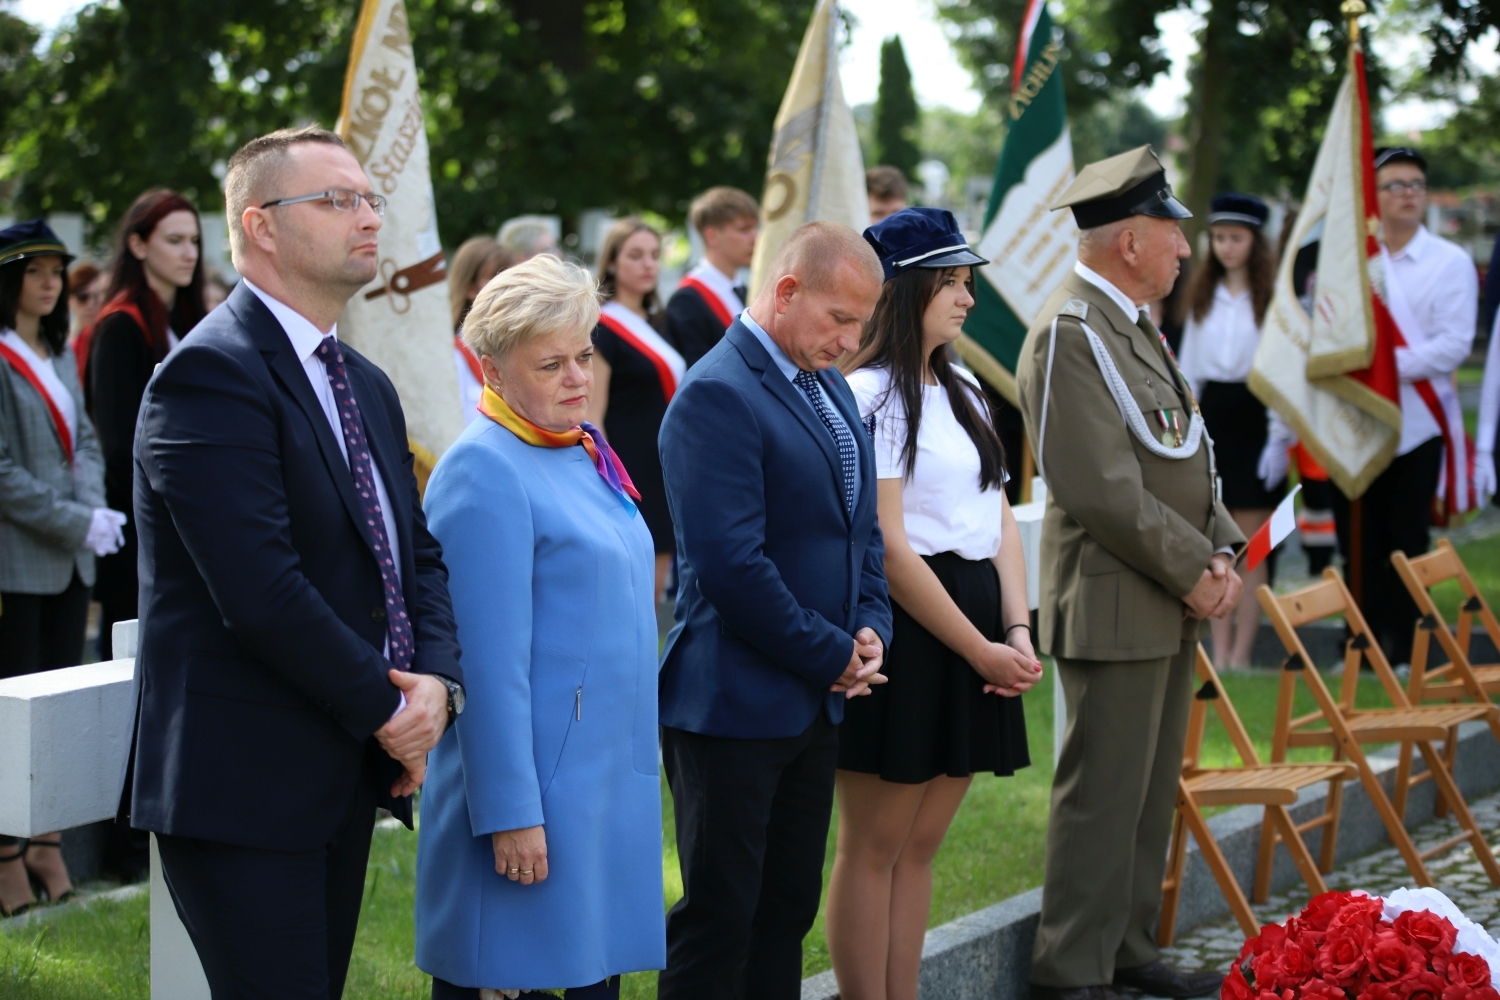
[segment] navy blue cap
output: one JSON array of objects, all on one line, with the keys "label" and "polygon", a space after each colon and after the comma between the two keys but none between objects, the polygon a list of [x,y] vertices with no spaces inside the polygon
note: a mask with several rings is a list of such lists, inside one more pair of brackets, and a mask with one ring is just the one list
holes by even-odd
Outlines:
[{"label": "navy blue cap", "polygon": [[1217,223],[1234,223],[1256,228],[1263,227],[1270,216],[1269,208],[1263,200],[1252,195],[1236,193],[1223,193],[1215,196],[1212,200],[1207,222],[1210,226]]},{"label": "navy blue cap", "polygon": [[42,218],[17,223],[0,231],[0,266],[25,258],[44,256],[61,256],[68,262],[75,258]]},{"label": "navy blue cap", "polygon": [[865,230],[863,236],[880,258],[886,282],[908,270],[916,268],[943,268],[986,264],[990,262],[972,251],[950,211],[936,208],[919,207],[903,209],[890,215]]},{"label": "navy blue cap", "polygon": [[1374,150],[1374,166],[1377,170],[1391,163],[1409,162],[1415,165],[1426,174],[1428,167],[1426,158],[1419,152],[1411,147],[1396,146],[1394,147],[1380,147]]}]

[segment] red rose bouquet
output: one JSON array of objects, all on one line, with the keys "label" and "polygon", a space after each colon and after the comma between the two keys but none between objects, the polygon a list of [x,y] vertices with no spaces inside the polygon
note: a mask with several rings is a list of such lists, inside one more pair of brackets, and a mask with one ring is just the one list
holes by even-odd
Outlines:
[{"label": "red rose bouquet", "polygon": [[1480,926],[1468,920],[1450,899],[1436,889],[1400,890],[1384,899],[1359,892],[1328,892],[1311,900],[1301,913],[1280,925],[1269,925],[1246,943],[1224,983],[1220,1000],[1500,1000],[1500,948]]}]

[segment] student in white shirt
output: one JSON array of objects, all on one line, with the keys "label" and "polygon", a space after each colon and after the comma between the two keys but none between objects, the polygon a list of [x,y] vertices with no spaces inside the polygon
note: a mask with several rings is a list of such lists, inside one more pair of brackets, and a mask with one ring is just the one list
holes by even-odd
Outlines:
[{"label": "student in white shirt", "polygon": [[[1444,460],[1445,443],[1440,424],[1415,384],[1425,379],[1439,403],[1456,402],[1452,375],[1471,351],[1478,311],[1478,276],[1473,260],[1462,248],[1429,232],[1422,223],[1427,209],[1426,161],[1419,152],[1403,146],[1375,150],[1376,183],[1382,221],[1382,240],[1388,253],[1389,300],[1404,299],[1404,309],[1391,308],[1407,344],[1394,352],[1401,386],[1402,431],[1396,457],[1362,496],[1362,578],[1361,607],[1387,657],[1395,664],[1409,662],[1417,609],[1389,560],[1396,549],[1414,557],[1429,550],[1433,502]],[[1334,491],[1334,508],[1340,547],[1348,563],[1350,549],[1351,504],[1341,492]],[[1448,406],[1447,423],[1461,422],[1456,405]],[[1462,448],[1462,427],[1456,428],[1458,446]]]},{"label": "student in white shirt", "polygon": [[836,787],[841,821],[826,918],[830,955],[842,996],[915,1000],[931,894],[931,863],[976,771],[1006,776],[1029,764],[1020,696],[1042,676],[1030,633],[1023,554],[1005,492],[1004,454],[981,386],[954,363],[951,349],[973,304],[973,266],[987,262],[969,250],[949,211],[918,207],[897,212],[864,232],[885,266],[886,284],[857,354],[843,364],[875,451],[879,513],[894,622],[885,671],[890,680],[869,697],[849,700],[840,729]]},{"label": "student in white shirt", "polygon": [[[76,363],[67,347],[68,315],[66,265],[71,256],[43,221],[31,220],[0,230],[0,679],[81,663],[96,557],[119,549],[124,514],[106,508],[101,450],[84,406]],[[0,917],[19,914],[35,903],[29,880],[38,880],[54,903],[71,895],[72,887],[55,832],[32,838],[29,845],[0,836]]]},{"label": "student in white shirt", "polygon": [[479,416],[478,406],[484,383],[478,360],[460,336],[463,321],[479,292],[494,276],[519,262],[518,254],[486,236],[469,238],[456,250],[448,267],[450,307],[454,332],[454,358],[459,387],[460,403],[465,425]]},{"label": "student in white shirt", "polygon": [[[1250,391],[1247,384],[1260,338],[1260,327],[1273,292],[1275,257],[1263,229],[1270,212],[1261,198],[1228,192],[1214,197],[1208,218],[1210,249],[1206,262],[1193,273],[1186,297],[1187,312],[1179,364],[1198,400],[1222,482],[1222,500],[1247,538],[1265,522],[1284,493],[1286,434],[1268,434],[1268,409]],[[1244,592],[1233,614],[1212,621],[1214,661],[1222,667],[1248,667],[1261,614],[1254,591],[1268,579],[1268,563],[1244,576]],[[1281,462],[1270,464],[1262,480],[1261,457],[1268,449],[1281,452]]]}]

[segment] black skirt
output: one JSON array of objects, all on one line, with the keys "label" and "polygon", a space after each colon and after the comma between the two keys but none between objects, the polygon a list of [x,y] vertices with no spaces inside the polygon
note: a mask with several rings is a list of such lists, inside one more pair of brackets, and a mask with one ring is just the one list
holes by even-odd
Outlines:
[{"label": "black skirt", "polygon": [[[893,601],[893,635],[882,671],[890,682],[874,687],[872,695],[850,699],[839,733],[839,769],[872,774],[894,783],[921,784],[939,776],[964,777],[986,770],[1005,777],[1030,764],[1022,699],[983,693],[984,681],[968,662],[932,635]],[[971,561],[950,552],[923,557],[959,608],[988,640],[1002,639],[998,573],[989,560]]]},{"label": "black skirt", "polygon": [[1245,383],[1207,382],[1199,402],[1206,428],[1213,441],[1215,464],[1222,481],[1222,501],[1230,510],[1274,509],[1284,494],[1284,483],[1270,491],[1265,489],[1258,475],[1259,459],[1267,441],[1267,409],[1251,392]]}]

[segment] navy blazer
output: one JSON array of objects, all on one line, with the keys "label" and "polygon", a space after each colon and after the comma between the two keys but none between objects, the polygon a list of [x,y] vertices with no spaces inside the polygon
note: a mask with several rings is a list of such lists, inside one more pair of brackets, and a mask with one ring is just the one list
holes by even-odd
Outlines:
[{"label": "navy blazer", "polygon": [[668,497],[676,527],[679,579],[675,625],[666,642],[659,686],[660,724],[706,735],[737,738],[783,738],[804,732],[822,707],[834,724],[842,721],[845,696],[827,689],[845,671],[853,651],[853,632],[869,626],[889,644],[892,618],[884,572],[873,452],[848,385],[836,369],[819,374],[858,443],[862,485],[852,518],[846,514],[841,492],[841,469],[835,442],[800,390],[786,377],[751,331],[737,319],[720,342],[689,371],[667,410],[659,439]]},{"label": "navy blazer", "polygon": [[[307,850],[326,844],[347,815],[365,760],[374,764],[383,804],[410,825],[410,799],[392,800],[388,789],[401,768],[372,739],[400,704],[382,653],[387,631],[381,577],[347,463],[291,343],[271,311],[242,283],[157,370],[147,387],[136,432],[134,505],[140,553],[139,702],[131,824],[141,829],[271,850]],[[342,347],[375,464],[387,487],[398,535],[403,589],[415,636],[414,670],[463,679],[441,548],[425,527],[398,395],[386,375],[357,351]]]}]

